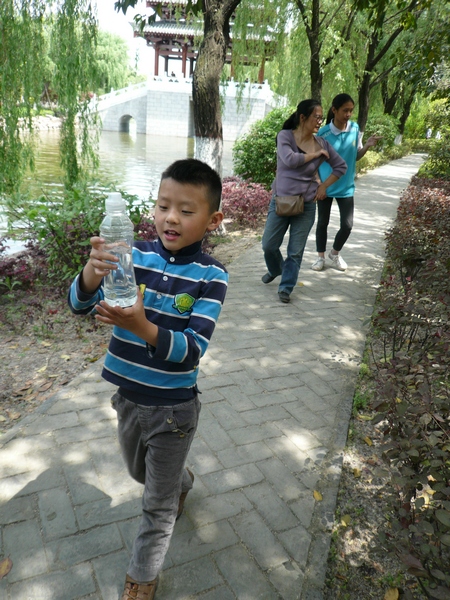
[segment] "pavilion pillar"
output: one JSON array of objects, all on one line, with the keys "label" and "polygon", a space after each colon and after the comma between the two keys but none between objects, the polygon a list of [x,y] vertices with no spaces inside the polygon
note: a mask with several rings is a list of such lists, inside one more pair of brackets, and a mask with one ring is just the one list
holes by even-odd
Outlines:
[{"label": "pavilion pillar", "polygon": [[188,47],[187,49],[187,44],[184,44],[182,48],[182,73],[184,78],[186,78],[186,67],[187,57],[187,53]]},{"label": "pavilion pillar", "polygon": [[158,45],[157,44],[154,48],[155,52],[154,67],[154,75],[157,76],[159,75],[159,62],[160,50]]},{"label": "pavilion pillar", "polygon": [[169,75],[168,74],[168,72],[169,56],[164,56],[164,68],[165,74]]}]

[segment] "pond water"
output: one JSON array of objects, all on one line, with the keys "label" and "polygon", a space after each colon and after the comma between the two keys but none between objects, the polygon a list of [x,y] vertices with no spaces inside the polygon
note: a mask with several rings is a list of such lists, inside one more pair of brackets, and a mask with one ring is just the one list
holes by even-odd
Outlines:
[{"label": "pond water", "polygon": [[[114,182],[126,192],[137,195],[141,201],[145,201],[150,197],[156,197],[161,174],[167,166],[177,159],[192,157],[194,152],[194,138],[183,138],[103,131],[99,143],[99,180]],[[62,173],[59,165],[58,130],[40,131],[38,140],[35,171],[27,177],[27,183],[36,194],[55,186],[61,187]],[[232,142],[224,142],[223,165],[223,176],[232,175]],[[15,252],[23,248],[20,244],[9,239],[9,253]],[[0,237],[5,230],[5,224],[0,215]]]}]

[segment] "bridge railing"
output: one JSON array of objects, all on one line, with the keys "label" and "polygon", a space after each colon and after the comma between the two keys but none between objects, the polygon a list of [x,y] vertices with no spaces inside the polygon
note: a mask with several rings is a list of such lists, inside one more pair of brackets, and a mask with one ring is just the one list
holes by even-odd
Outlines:
[{"label": "bridge railing", "polygon": [[[118,90],[111,89],[109,93],[93,98],[91,107],[95,110],[104,110],[110,107],[136,98],[145,94],[146,90],[155,90],[192,94],[192,78],[183,78],[182,76],[170,75],[172,76],[165,75],[161,76],[149,76],[147,80]],[[262,83],[254,82],[239,82],[232,78],[220,84],[220,92],[222,96],[233,97],[239,97],[245,101],[247,99],[263,99],[270,105],[278,105],[283,103],[279,97],[273,93],[267,80]]]},{"label": "bridge railing", "polygon": [[100,110],[109,108],[111,106],[122,103],[128,100],[133,99],[141,95],[145,95],[147,88],[147,81],[143,81],[118,90],[111,89],[109,93],[98,96],[94,95],[91,102],[92,110]]}]

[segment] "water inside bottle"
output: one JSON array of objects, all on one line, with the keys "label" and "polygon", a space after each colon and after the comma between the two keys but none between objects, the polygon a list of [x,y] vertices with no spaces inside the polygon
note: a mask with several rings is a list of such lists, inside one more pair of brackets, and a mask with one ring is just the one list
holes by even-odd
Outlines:
[{"label": "water inside bottle", "polygon": [[116,244],[108,247],[108,252],[119,258],[119,263],[113,263],[117,265],[117,269],[110,271],[108,275],[104,277],[104,285],[105,301],[112,306],[116,306],[127,307],[133,305],[137,299],[136,286],[135,282],[131,251],[130,247],[124,244]]}]

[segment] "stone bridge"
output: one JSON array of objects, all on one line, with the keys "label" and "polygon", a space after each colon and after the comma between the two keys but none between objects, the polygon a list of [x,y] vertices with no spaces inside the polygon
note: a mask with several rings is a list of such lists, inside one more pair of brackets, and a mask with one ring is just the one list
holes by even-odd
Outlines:
[{"label": "stone bridge", "polygon": [[[136,133],[182,137],[194,137],[194,126],[192,92],[192,79],[165,77],[151,77],[147,81],[119,90],[113,90],[109,93],[93,99],[94,106],[101,118],[103,130],[130,132],[130,123],[134,120]],[[222,104],[223,138],[227,141],[233,141],[247,132],[252,124],[266,115],[272,108],[284,104],[284,100],[272,92],[267,82],[263,84],[241,83],[230,81],[221,87]]]}]

